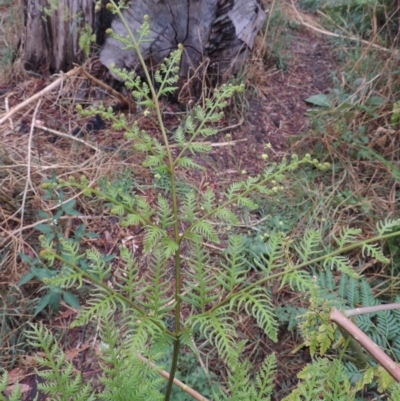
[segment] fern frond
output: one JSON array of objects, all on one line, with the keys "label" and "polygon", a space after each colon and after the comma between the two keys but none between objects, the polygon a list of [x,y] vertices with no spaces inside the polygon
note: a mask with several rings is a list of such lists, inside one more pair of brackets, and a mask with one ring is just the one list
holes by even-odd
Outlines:
[{"label": "fern frond", "polygon": [[374,295],[370,286],[367,280],[363,279],[362,279],[360,283],[360,297],[362,306],[367,307],[367,306],[371,306],[379,304],[379,301],[375,299]]},{"label": "fern frond", "polygon": [[124,246],[120,246],[119,250],[120,252],[120,257],[124,263],[124,269],[117,269],[114,273],[115,280],[114,281],[115,288],[117,288],[119,293],[122,293],[128,299],[132,301],[136,299],[139,299],[142,294],[149,290],[148,285],[145,284],[143,278],[139,276],[139,267],[137,263],[133,254]]},{"label": "fern frond", "polygon": [[[111,400],[134,400],[143,401],[147,400],[156,401],[161,401],[163,397],[159,390],[164,381],[156,371],[140,359],[137,353],[137,349],[129,355],[122,347],[116,344],[113,346],[103,347],[101,355],[103,359],[102,368],[105,374],[99,379],[104,386],[104,390],[98,396],[100,400],[108,401]],[[146,349],[145,344],[142,344],[142,350]]]},{"label": "fern frond", "polygon": [[229,236],[229,244],[225,256],[226,262],[221,260],[221,269],[215,278],[228,293],[233,293],[235,288],[243,283],[246,279],[249,268],[247,266],[246,260],[244,256],[243,236],[235,235]]},{"label": "fern frond", "polygon": [[208,254],[198,241],[194,241],[190,248],[189,253],[188,269],[186,273],[188,277],[184,284],[184,295],[181,295],[181,299],[191,305],[195,308],[200,309],[203,314],[206,310],[206,307],[220,297],[220,292],[216,288],[220,288],[218,284],[215,280],[215,272],[213,268],[210,264],[210,259]]},{"label": "fern frond", "polygon": [[255,255],[253,259],[253,263],[263,271],[267,276],[271,273],[273,269],[278,269],[284,267],[284,254],[283,237],[281,233],[277,232],[271,234],[265,244],[265,256],[262,254]]},{"label": "fern frond", "polygon": [[289,273],[284,274],[282,278],[281,289],[287,282],[291,288],[295,291],[299,291],[304,292],[311,291],[315,286],[310,276],[307,272],[296,270],[298,271],[293,271]]},{"label": "fern frond", "polygon": [[87,323],[95,317],[104,317],[111,311],[115,312],[117,308],[117,305],[121,303],[116,296],[108,292],[104,289],[100,287],[96,287],[92,292],[90,297],[85,306],[79,310],[78,315],[76,319],[71,325],[71,327],[78,327]]},{"label": "fern frond", "polygon": [[267,292],[264,288],[255,288],[248,292],[242,291],[239,295],[232,298],[231,305],[236,303],[239,310],[243,305],[248,315],[255,318],[259,326],[272,341],[277,342],[277,336],[279,324],[274,311],[274,307]]},{"label": "fern frond", "polygon": [[179,126],[175,131],[173,135],[173,138],[176,143],[181,146],[183,146],[185,139],[184,132],[182,126]]},{"label": "fern frond", "polygon": [[380,335],[387,340],[391,340],[397,338],[398,332],[397,320],[394,314],[390,311],[382,311],[377,314],[377,328]]},{"label": "fern frond", "polygon": [[244,186],[243,182],[235,182],[229,186],[225,193],[225,195],[228,201],[231,201],[233,198],[235,196],[241,191]]},{"label": "fern frond", "polygon": [[351,277],[350,276],[347,285],[347,287],[346,298],[351,307],[355,307],[358,305],[360,298],[359,284],[357,280]]},{"label": "fern frond", "polygon": [[164,164],[164,162],[163,157],[161,157],[157,155],[148,155],[147,157],[142,164],[144,168],[145,167],[152,167],[152,168],[160,166]]},{"label": "fern frond", "polygon": [[82,375],[76,373],[73,364],[69,362],[67,364],[65,355],[60,348],[54,338],[51,332],[42,325],[32,325],[26,335],[30,344],[35,347],[41,349],[45,355],[44,357],[37,357],[37,362],[42,369],[38,373],[45,381],[45,383],[38,384],[38,388],[45,394],[49,396],[55,401],[69,401],[72,399],[79,401],[94,401],[95,397],[89,384],[84,385],[82,381]]},{"label": "fern frond", "polygon": [[388,264],[390,263],[390,259],[384,256],[380,247],[376,244],[363,244],[362,249],[363,256],[371,256],[373,257],[380,262],[384,264]]},{"label": "fern frond", "polygon": [[358,273],[354,271],[350,264],[349,258],[345,256],[337,255],[335,256],[331,256],[324,259],[323,264],[324,268],[328,270],[329,269],[331,270],[335,268],[341,272],[355,279],[359,279],[360,277]]},{"label": "fern frond", "polygon": [[247,197],[243,196],[238,196],[236,200],[237,205],[241,207],[245,207],[251,210],[255,210],[258,209],[258,206],[254,201]]},{"label": "fern frond", "polygon": [[201,166],[193,161],[191,158],[187,157],[181,157],[175,161],[175,163],[177,167],[181,167],[189,169],[195,169],[204,170],[204,167]]},{"label": "fern frond", "polygon": [[213,190],[209,187],[208,187],[206,191],[202,194],[202,198],[200,202],[200,207],[206,211],[207,212],[211,212],[215,207],[215,195]]},{"label": "fern frond", "polygon": [[235,213],[234,213],[230,210],[226,208],[221,208],[217,210],[215,214],[214,213],[215,218],[227,223],[235,225],[235,224],[239,224],[239,221]]},{"label": "fern frond", "polygon": [[198,234],[203,238],[204,238],[208,241],[216,243],[219,243],[219,238],[212,226],[211,224],[204,220],[200,220],[192,225],[191,231]]},{"label": "fern frond", "polygon": [[3,401],[20,401],[22,396],[21,387],[20,385],[14,385],[10,395],[8,395],[8,398],[3,397],[3,393],[7,388],[9,380],[9,375],[7,371],[4,371],[1,376],[0,379],[0,400]]},{"label": "fern frond", "polygon": [[149,218],[153,215],[154,211],[153,210],[145,199],[139,196],[135,196],[135,203],[138,214],[142,216],[143,219],[149,220]]},{"label": "fern frond", "polygon": [[302,261],[304,262],[310,259],[310,257],[320,254],[323,251],[320,249],[316,249],[320,246],[321,240],[321,233],[317,231],[313,230],[309,230],[304,233],[303,238],[299,245],[295,245],[295,248]]},{"label": "fern frond", "polygon": [[143,224],[145,224],[145,222],[142,217],[138,214],[134,214],[130,213],[126,214],[123,212],[125,212],[123,208],[122,209],[122,213],[121,215],[120,213],[120,217],[123,214],[125,216],[121,221],[121,226],[124,227],[135,226]]},{"label": "fern frond", "polygon": [[400,219],[395,219],[397,220],[386,220],[377,222],[376,226],[378,234],[380,235],[384,235],[384,234],[392,231],[396,228],[399,228],[400,224]]},{"label": "fern frond", "polygon": [[146,270],[146,277],[147,289],[144,293],[145,300],[140,303],[149,310],[149,316],[159,318],[165,315],[169,311],[173,309],[175,305],[173,301],[173,292],[171,288],[171,283],[168,277],[170,273],[167,268],[168,260],[165,256],[165,252],[161,248],[156,248],[152,254]]},{"label": "fern frond", "polygon": [[276,357],[274,353],[272,353],[265,359],[258,373],[255,378],[255,382],[258,392],[258,399],[265,401],[267,401],[271,399],[272,392],[274,387],[274,375],[277,369],[277,364]]},{"label": "fern frond", "polygon": [[330,361],[327,359],[318,359],[308,365],[297,375],[302,381],[294,391],[288,396],[283,399],[283,401],[313,400],[322,399],[328,401],[351,401],[355,399],[355,392],[351,387],[351,385],[346,375],[343,364],[337,360]]},{"label": "fern frond", "polygon": [[169,227],[174,223],[174,218],[171,207],[170,206],[168,201],[160,194],[158,195],[157,206],[157,218],[159,223],[159,227],[163,230],[165,230]]},{"label": "fern frond", "polygon": [[185,194],[181,208],[182,214],[182,219],[189,222],[193,222],[199,213],[196,211],[197,207],[197,202],[196,195],[194,191],[189,191],[185,193]]},{"label": "fern frond", "polygon": [[206,153],[210,152],[212,148],[210,145],[199,143],[191,143],[186,146],[186,149],[192,153],[192,154],[199,153]]},{"label": "fern frond", "polygon": [[345,227],[340,234],[339,238],[338,238],[333,235],[333,237],[335,241],[340,248],[342,248],[349,244],[354,243],[357,239],[357,235],[361,234],[361,229],[357,229],[353,228]]},{"label": "fern frond", "polygon": [[208,339],[215,347],[218,353],[222,359],[226,359],[230,355],[234,354],[238,343],[235,341],[236,333],[234,326],[234,319],[228,315],[229,311],[225,306],[216,311],[210,312],[210,311],[203,314],[195,315],[189,319],[189,322],[193,324],[193,327],[198,327],[202,335]]},{"label": "fern frond", "polygon": [[144,228],[145,230],[143,242],[144,248],[144,252],[145,254],[149,252],[153,247],[155,247],[160,240],[167,235],[166,232],[158,227],[154,226],[145,226]]}]

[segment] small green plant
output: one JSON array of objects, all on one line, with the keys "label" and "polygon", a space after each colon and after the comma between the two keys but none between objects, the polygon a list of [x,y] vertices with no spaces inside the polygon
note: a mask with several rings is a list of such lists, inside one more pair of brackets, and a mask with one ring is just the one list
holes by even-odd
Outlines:
[{"label": "small green plant", "polygon": [[[21,278],[18,285],[22,286],[34,279],[46,284],[41,289],[44,293],[36,307],[34,312],[35,316],[48,306],[55,312],[59,310],[61,298],[69,305],[75,308],[79,308],[79,303],[78,299],[74,294],[58,285],[53,285],[47,282],[52,278],[58,276],[59,272],[52,266],[46,265],[39,259],[24,254],[20,254],[20,259],[30,267],[30,271]],[[53,215],[39,211],[39,216],[48,221],[45,223],[37,224],[35,227],[43,236],[46,240],[54,244],[55,248],[60,255],[64,255],[65,251],[63,246],[64,240],[72,246],[79,246],[83,239],[96,237],[95,233],[86,232],[85,224],[77,227],[72,236],[67,240],[65,240],[61,225],[59,223],[60,219],[67,216],[75,216],[79,214],[75,208],[76,201],[72,200],[64,201],[64,195],[62,191],[58,191],[57,195],[60,206],[58,211]],[[81,268],[86,269],[85,261],[80,261]],[[50,195],[47,190],[45,197],[49,198]],[[113,256],[111,255],[105,259],[112,260]]]},{"label": "small green plant", "polygon": [[[96,320],[100,326],[101,350],[100,361],[103,374],[99,377],[104,389],[95,392],[73,369],[54,340],[52,334],[42,326],[33,326],[29,332],[32,345],[45,351],[46,357],[38,360],[42,369],[39,373],[46,381],[38,388],[56,400],[86,399],[123,400],[170,400],[182,349],[198,357],[197,348],[192,344],[195,335],[208,341],[226,367],[227,382],[213,392],[213,400],[267,400],[271,398],[276,361],[273,354],[267,357],[258,372],[252,372],[251,365],[243,356],[244,342],[239,339],[236,316],[241,313],[251,316],[262,331],[273,341],[278,341],[278,322],[271,296],[270,285],[277,279],[297,290],[315,292],[315,284],[309,277],[307,270],[311,267],[328,270],[333,269],[357,278],[349,260],[343,254],[361,246],[365,254],[387,262],[375,242],[400,235],[392,230],[396,223],[388,222],[377,227],[376,237],[357,242],[355,230],[349,228],[342,231],[332,249],[326,250],[321,232],[310,229],[294,241],[281,230],[274,230],[263,244],[264,251],[249,260],[243,236],[218,229],[220,225],[239,226],[238,214],[259,208],[253,194],[260,193],[264,199],[284,196],[282,183],[288,174],[304,165],[325,171],[330,168],[329,163],[321,163],[307,154],[301,158],[295,155],[278,163],[266,163],[264,171],[257,176],[233,183],[224,190],[216,192],[211,187],[201,190],[187,186],[184,191],[179,192],[177,174],[180,170],[203,169],[190,156],[211,150],[201,140],[217,133],[217,124],[223,117],[223,111],[232,95],[243,90],[243,86],[227,85],[214,89],[213,96],[205,101],[205,107],[195,106],[170,134],[164,122],[160,98],[176,91],[182,47],[172,52],[152,78],[141,56],[140,45],[149,36],[150,24],[147,16],[141,29],[133,34],[126,25],[127,37],[119,37],[109,30],[109,34],[137,52],[145,75],[144,81],[132,72],[113,68],[112,72],[123,80],[145,116],[158,126],[159,135],[151,135],[136,122],[129,124],[124,114],[116,115],[112,109],[85,110],[77,108],[84,115],[98,114],[111,122],[114,129],[123,130],[134,143],[134,150],[143,157],[142,167],[170,182],[163,185],[153,198],[132,191],[130,187],[108,182],[97,185],[89,182],[85,176],[44,183],[43,189],[59,194],[66,188],[77,188],[88,199],[103,200],[111,214],[118,216],[121,226],[143,230],[143,246],[135,252],[121,245],[114,264],[96,248],[85,249],[81,244],[82,233],[74,240],[64,238],[50,225],[41,226],[41,264],[55,273],[42,278],[46,287],[66,291],[80,288],[87,282],[92,283],[91,292],[72,325],[76,327]],[[342,372],[339,365],[334,377],[347,386],[331,390],[341,398],[348,385],[341,378]],[[55,220],[74,210],[73,203],[64,202]],[[209,243],[221,245],[225,250],[217,256],[208,248]],[[126,23],[121,14],[121,6],[111,1],[111,9]],[[163,369],[170,373],[167,383],[157,373]],[[170,361],[165,358],[172,346]]]}]

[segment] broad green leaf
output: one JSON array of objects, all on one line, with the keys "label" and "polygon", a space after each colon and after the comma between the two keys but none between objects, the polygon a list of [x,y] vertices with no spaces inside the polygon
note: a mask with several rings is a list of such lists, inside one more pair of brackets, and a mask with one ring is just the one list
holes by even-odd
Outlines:
[{"label": "broad green leaf", "polygon": [[331,107],[331,102],[328,97],[327,95],[320,93],[322,94],[313,95],[304,100],[307,102],[315,106],[324,107]]}]

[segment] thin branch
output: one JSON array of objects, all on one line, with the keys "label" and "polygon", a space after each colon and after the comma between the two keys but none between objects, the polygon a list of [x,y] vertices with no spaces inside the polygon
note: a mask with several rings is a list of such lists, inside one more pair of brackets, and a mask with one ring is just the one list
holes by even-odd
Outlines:
[{"label": "thin branch", "polygon": [[36,121],[33,124],[35,128],[41,129],[42,130],[46,132],[52,133],[59,136],[77,141],[93,149],[97,152],[100,151],[98,147],[93,145],[86,141],[76,137],[76,136],[70,134],[66,134],[46,127]]},{"label": "thin branch", "polygon": [[95,84],[101,87],[111,94],[113,96],[117,98],[121,103],[127,107],[129,107],[133,105],[133,103],[129,101],[126,97],[121,94],[102,81],[99,80],[93,76],[83,67],[82,67],[81,71],[85,77],[89,79]]},{"label": "thin branch", "polygon": [[72,76],[78,73],[81,69],[81,67],[73,69],[66,74],[62,74],[60,78],[55,81],[39,92],[24,101],[16,106],[11,110],[0,118],[0,125],[7,121],[13,115],[20,110],[37,99],[41,98],[45,93],[49,92],[58,86],[62,84],[63,80]]},{"label": "thin branch", "polygon": [[400,303],[391,303],[393,304],[388,304],[372,306],[368,307],[358,308],[342,311],[346,317],[350,317],[354,316],[359,315],[384,311],[398,309],[400,309]]},{"label": "thin branch", "polygon": [[[209,401],[208,399],[190,387],[189,387],[178,379],[174,378],[173,383],[182,390],[191,396],[196,400],[201,401]],[[161,376],[168,380],[170,377],[169,373],[165,371],[160,369],[152,362],[140,355],[138,355],[138,358],[142,361],[147,364],[152,368],[156,370]]]},{"label": "thin branch", "polygon": [[396,381],[400,383],[400,368],[384,351],[380,349],[378,345],[373,341],[349,319],[345,315],[335,308],[332,308],[330,315],[330,320],[334,322],[344,329],[348,333],[368,351],[371,355]]}]

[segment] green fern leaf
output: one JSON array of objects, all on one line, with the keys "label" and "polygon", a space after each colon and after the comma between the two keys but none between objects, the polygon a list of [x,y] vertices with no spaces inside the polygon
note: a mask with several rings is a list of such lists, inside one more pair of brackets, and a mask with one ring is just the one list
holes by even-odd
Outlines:
[{"label": "green fern leaf", "polygon": [[362,250],[363,254],[363,256],[371,256],[375,258],[375,259],[384,264],[388,264],[390,263],[390,259],[384,256],[380,247],[376,244],[363,244]]},{"label": "green fern leaf", "polygon": [[361,229],[358,229],[346,227],[347,228],[344,228],[339,238],[333,236],[334,239],[340,248],[342,248],[349,244],[353,243],[357,240],[357,236],[361,233]]},{"label": "green fern leaf", "polygon": [[236,303],[238,308],[242,307],[244,305],[247,314],[251,315],[256,319],[259,326],[272,341],[277,342],[278,338],[277,337],[278,329],[279,325],[274,311],[274,307],[265,289],[260,288],[256,288],[249,292],[244,292],[231,300],[231,304]]},{"label": "green fern leaf", "polygon": [[211,224],[203,220],[200,220],[193,225],[191,229],[194,233],[197,233],[207,240],[214,243],[219,243],[219,238],[215,231],[214,230]]},{"label": "green fern leaf", "polygon": [[233,235],[229,237],[229,244],[225,255],[226,261],[220,263],[222,268],[215,278],[228,293],[233,293],[236,287],[240,286],[246,279],[249,268],[247,265],[244,253],[243,238],[238,235]]},{"label": "green fern leaf", "polygon": [[186,295],[181,295],[181,299],[194,307],[199,309],[204,313],[208,305],[211,304],[220,297],[219,285],[214,280],[215,272],[213,268],[210,264],[210,258],[208,254],[201,245],[199,241],[194,241],[189,250],[189,257],[187,273],[188,277],[184,285]]},{"label": "green fern leaf", "polygon": [[310,259],[310,257],[320,254],[322,250],[318,248],[321,242],[321,233],[313,230],[306,231],[302,240],[299,245],[295,245],[295,248],[302,261],[304,262]]},{"label": "green fern leaf", "polygon": [[161,229],[157,227],[153,226],[145,226],[145,231],[143,243],[144,245],[144,252],[145,254],[149,252],[162,238],[166,236],[166,232]]},{"label": "green fern leaf", "polygon": [[227,315],[228,310],[225,308],[221,308],[216,311],[198,315],[189,320],[193,323],[193,327],[198,326],[200,331],[216,348],[220,357],[224,359],[233,354],[237,344],[235,340],[236,334],[234,327],[234,319]]},{"label": "green fern leaf", "polygon": [[218,209],[215,214],[214,213],[215,218],[222,220],[224,222],[226,222],[234,225],[239,224],[239,220],[237,219],[236,214],[231,211],[230,210],[225,208],[220,208],[222,209]]},{"label": "green fern leaf", "polygon": [[386,233],[393,231],[394,229],[398,229],[400,225],[400,219],[395,219],[397,220],[388,220],[377,222],[376,227],[377,227],[377,231],[379,235],[383,235]]},{"label": "green fern leaf", "polygon": [[332,269],[336,268],[343,273],[355,279],[359,279],[360,277],[358,273],[353,270],[350,264],[348,257],[338,255],[336,256],[331,256],[326,258],[323,263],[324,268],[328,270],[329,269],[333,270]]},{"label": "green fern leaf", "polygon": [[258,393],[258,399],[265,401],[271,400],[271,397],[274,386],[274,375],[277,369],[277,364],[276,357],[274,353],[272,353],[265,359],[258,373],[255,378],[255,382],[257,387]]},{"label": "green fern leaf", "polygon": [[128,213],[130,214],[126,214],[124,219],[121,220],[121,226],[124,227],[135,226],[143,224],[144,222],[143,218],[140,215],[136,214]]},{"label": "green fern leaf", "polygon": [[180,167],[191,169],[197,169],[204,170],[204,167],[201,166],[194,162],[191,158],[187,157],[180,157],[180,158],[176,160],[176,164],[179,168]]},{"label": "green fern leaf", "polygon": [[201,204],[201,208],[205,210],[207,212],[211,212],[215,207],[215,195],[213,191],[209,186],[206,191],[202,194]]}]

